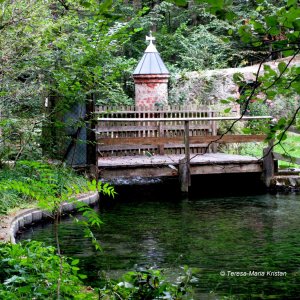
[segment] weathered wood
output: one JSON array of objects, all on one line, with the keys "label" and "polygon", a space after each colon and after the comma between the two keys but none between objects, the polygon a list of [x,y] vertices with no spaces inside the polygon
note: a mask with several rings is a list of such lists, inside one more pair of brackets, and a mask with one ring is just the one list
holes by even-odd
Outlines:
[{"label": "weathered wood", "polygon": [[[179,160],[184,158],[186,156],[184,154],[176,155],[156,155],[149,157],[145,155],[140,155],[128,157],[113,157],[99,158],[98,161],[99,167],[108,168],[130,167],[145,166],[155,166],[153,167],[166,166],[171,165],[177,167]],[[206,165],[229,164],[261,164],[261,160],[254,157],[237,155],[233,155],[221,153],[208,153],[204,154],[200,154],[192,157],[190,161],[190,166],[197,165]]]},{"label": "weathered wood", "polygon": [[230,117],[194,117],[180,118],[176,117],[172,118],[141,118],[137,119],[133,118],[101,118],[97,118],[97,121],[104,122],[108,122],[112,121],[117,122],[128,122],[132,121],[139,122],[156,122],[177,121],[213,121],[234,120],[238,120],[242,121],[253,120],[272,119],[272,116],[250,116],[238,117],[232,116]]},{"label": "weathered wood", "polygon": [[[98,108],[95,118],[98,122],[96,129],[97,141],[98,165],[103,177],[112,178],[119,176],[127,177],[136,176],[149,177],[172,176],[180,176],[182,191],[187,192],[189,187],[191,174],[210,174],[256,172],[262,172],[262,162],[256,159],[216,153],[218,144],[229,143],[261,142],[265,139],[265,135],[226,135],[222,137],[217,135],[217,121],[224,120],[238,120],[243,121],[257,119],[270,119],[270,116],[254,117],[218,117],[209,107],[202,108],[198,106],[190,107],[167,107],[148,110],[144,108],[126,107],[119,107],[115,109],[107,107]],[[214,153],[202,155],[211,142],[210,150]],[[190,158],[192,152],[194,158]]]},{"label": "weathered wood", "polygon": [[182,193],[188,193],[190,184],[190,172],[189,163],[186,158],[184,158],[179,160],[179,167],[178,165],[179,174],[180,188]]},{"label": "weathered wood", "polygon": [[[107,179],[114,179],[120,177],[128,178],[140,176],[141,177],[153,178],[154,177],[171,177],[178,176],[178,172],[166,166],[160,167],[155,167],[149,168],[142,167],[132,168],[100,168],[100,177]],[[196,166],[191,164],[191,175],[228,174],[251,173],[262,173],[262,166],[258,163],[253,163],[251,164],[225,164],[227,165],[217,164],[208,166],[208,165],[203,166],[201,165]]]},{"label": "weathered wood", "polygon": [[208,165],[202,166],[204,165],[191,165],[191,175],[199,175],[218,174],[230,174],[237,173],[235,174],[244,173],[261,173],[263,169],[262,168],[262,164],[257,162],[255,163],[242,163],[214,164]]},{"label": "weathered wood", "polygon": [[184,140],[185,152],[185,156],[184,158],[179,160],[179,167],[178,165],[179,173],[179,178],[181,190],[182,193],[188,193],[190,184],[191,184],[190,173],[190,150],[189,129],[189,121],[185,121],[184,124]]},{"label": "weathered wood", "polygon": [[[217,125],[216,121],[211,121],[212,135],[212,136],[216,136],[217,134]],[[211,149],[211,151],[215,153],[217,152],[218,144],[217,142],[212,142]],[[211,117],[215,117],[215,113],[213,112],[211,112]]]},{"label": "weathered wood", "polygon": [[266,187],[270,187],[271,181],[274,176],[275,171],[274,169],[273,150],[272,152],[273,147],[273,143],[271,140],[268,147],[263,149],[263,179],[266,186]]},{"label": "weathered wood", "polygon": [[184,135],[185,153],[185,162],[186,166],[187,180],[188,188],[191,184],[190,167],[190,134],[189,121],[185,121],[184,128]]},{"label": "weathered wood", "polygon": [[[175,144],[171,143],[173,144],[161,144],[163,145],[157,144],[159,145],[151,144],[147,144],[143,145],[139,144],[133,144],[127,145],[129,144],[103,145],[99,144],[97,147],[98,151],[112,151],[131,150],[136,150],[140,149],[141,150],[146,149],[150,149],[157,150],[160,146],[165,149],[163,150],[171,149],[175,149],[182,148],[184,153],[185,146],[183,143],[179,144]],[[208,146],[208,144],[200,143],[202,144],[190,144],[190,149],[195,148],[204,148]]]},{"label": "weathered wood", "polygon": [[[114,139],[110,138],[99,138],[97,141],[103,145],[146,145],[169,144],[177,144],[183,141],[181,136],[174,136],[172,137],[141,137],[119,138]],[[213,141],[217,141],[217,143],[240,143],[257,142],[261,142],[265,140],[266,136],[264,135],[225,135],[220,139],[221,136],[189,136],[189,142],[193,144],[207,144]]]},{"label": "weathered wood", "polygon": [[[157,125],[128,125],[122,126],[110,125],[106,125],[104,122],[103,125],[98,125],[96,129],[96,134],[99,134],[109,132],[109,133],[116,132],[138,131],[143,130],[159,130],[163,131],[176,130],[184,130],[184,125],[166,125],[160,122],[159,129]],[[212,126],[207,124],[199,125],[195,125],[191,124],[190,126],[190,130],[209,130]]]},{"label": "weathered wood", "polygon": [[119,168],[105,169],[101,168],[99,169],[100,177],[107,179],[113,179],[121,177],[127,178],[136,177],[154,178],[159,177],[171,177],[178,176],[178,172],[169,168],[164,166],[164,167],[147,168],[143,167],[131,168],[130,169],[124,168]]},{"label": "weathered wood", "polygon": [[[107,178],[124,177],[132,177],[136,176],[147,177],[151,177],[178,176],[180,167],[180,165],[184,166],[186,164],[179,164],[179,161],[185,160],[185,155],[156,156],[150,157],[145,156],[123,157],[117,157],[113,158],[109,157],[105,158],[99,158],[99,162],[100,176]],[[230,173],[262,173],[262,162],[258,159],[252,157],[235,155],[231,155],[219,153],[211,153],[209,154],[199,155],[193,158],[190,162],[190,171],[191,175],[221,174]]]},{"label": "weathered wood", "polygon": [[279,153],[273,152],[274,159],[283,161],[291,163],[300,165],[300,158],[298,158],[291,156],[285,156]]}]

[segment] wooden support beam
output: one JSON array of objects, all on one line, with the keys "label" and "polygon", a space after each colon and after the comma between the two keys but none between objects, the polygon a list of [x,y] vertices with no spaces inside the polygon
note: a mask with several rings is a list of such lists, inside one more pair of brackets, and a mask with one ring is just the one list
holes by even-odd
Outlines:
[{"label": "wooden support beam", "polygon": [[[163,137],[164,135],[164,129],[161,122],[159,122],[158,125],[158,129],[157,129],[159,137]],[[165,151],[164,150],[164,144],[158,144],[158,154],[163,155],[164,155]]]},{"label": "wooden support beam", "polygon": [[[217,136],[217,125],[216,121],[211,121],[211,126],[212,136]],[[212,152],[215,153],[217,152],[218,144],[217,142],[212,142],[211,149]],[[211,112],[211,116],[213,117],[215,116],[215,112]]]},{"label": "wooden support beam", "polygon": [[263,180],[266,186],[266,187],[270,187],[271,181],[274,176],[275,171],[273,155],[273,150],[272,152],[273,146],[273,141],[270,141],[268,147],[263,149]]},{"label": "wooden support beam", "polygon": [[184,128],[184,135],[185,151],[185,155],[187,174],[188,186],[191,186],[191,182],[190,167],[190,144],[189,127],[189,121],[185,121]]},{"label": "wooden support beam", "polygon": [[185,152],[185,156],[184,158],[179,160],[179,177],[181,188],[181,192],[184,193],[188,193],[189,189],[190,184],[191,185],[190,164],[190,151],[189,130],[189,121],[185,121],[184,128],[185,126],[184,137]]},{"label": "wooden support beam", "polygon": [[190,184],[190,173],[189,164],[185,158],[179,160],[179,164],[178,169],[180,186],[182,194],[183,193],[188,193]]}]

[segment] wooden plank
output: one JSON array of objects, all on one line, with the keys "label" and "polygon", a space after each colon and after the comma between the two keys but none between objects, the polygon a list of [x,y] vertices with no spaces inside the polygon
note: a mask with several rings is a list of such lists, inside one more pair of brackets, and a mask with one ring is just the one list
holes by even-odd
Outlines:
[{"label": "wooden plank", "polygon": [[[118,167],[116,168],[123,167],[154,166],[171,165],[177,166],[180,159],[184,158],[184,154],[179,155],[155,155],[150,157],[143,155],[127,157],[109,158],[111,157],[103,158],[99,158],[98,164],[102,167]],[[232,155],[221,153],[212,153],[208,154],[201,154],[191,158],[190,165],[210,165],[214,164],[218,165],[223,164],[223,165],[232,164],[261,164],[261,161],[253,157],[236,155]]]},{"label": "wooden plank", "polygon": [[[121,138],[99,138],[98,143],[102,145],[147,145],[170,144],[177,144],[182,142],[182,136],[174,136],[172,137],[143,137]],[[265,140],[266,136],[264,135],[225,135],[220,140],[220,136],[193,136],[189,138],[190,144],[207,144],[213,141],[217,141],[219,143],[238,143],[257,142],[261,142]]]},{"label": "wooden plank", "polygon": [[[107,179],[113,179],[117,177],[122,177],[127,178],[134,177],[138,176],[151,178],[152,177],[167,177],[178,176],[178,171],[173,169],[166,166],[157,167],[156,165],[152,167],[142,167],[130,168],[126,167],[122,168],[100,168],[100,176]],[[191,174],[194,175],[222,174],[237,173],[262,173],[262,168],[261,164],[257,163],[253,163],[251,164],[229,164],[225,165],[221,164],[207,165],[202,166],[200,165],[195,165],[191,166]]]},{"label": "wooden plank", "polygon": [[232,163],[230,164],[214,164],[202,166],[196,165],[191,165],[191,174],[194,175],[198,175],[217,174],[240,173],[261,173],[262,171],[262,165],[258,163],[236,164]]},{"label": "wooden plank", "polygon": [[298,158],[291,156],[285,156],[279,153],[273,152],[274,159],[283,161],[291,163],[300,165],[300,158]]},{"label": "wooden plank", "polygon": [[157,149],[157,145],[97,145],[98,152],[99,151],[113,151],[130,150],[140,150]]},{"label": "wooden plank", "polygon": [[[132,150],[144,150],[148,149],[159,150],[159,147],[163,147],[164,149],[165,150],[182,148],[180,149],[184,150],[185,146],[182,142],[181,144],[167,144],[159,145],[161,144],[155,145],[134,145],[136,144],[128,145],[102,145],[98,145],[97,148],[100,151],[113,151]],[[190,149],[197,148],[204,148],[208,146],[208,144],[202,144],[190,144]]]},{"label": "wooden plank", "polygon": [[100,172],[100,176],[106,179],[114,179],[118,177],[130,178],[131,177],[145,177],[149,178],[154,177],[167,177],[178,176],[178,172],[168,167],[152,168],[146,168],[142,167],[144,168],[118,169],[100,169],[99,174]]}]

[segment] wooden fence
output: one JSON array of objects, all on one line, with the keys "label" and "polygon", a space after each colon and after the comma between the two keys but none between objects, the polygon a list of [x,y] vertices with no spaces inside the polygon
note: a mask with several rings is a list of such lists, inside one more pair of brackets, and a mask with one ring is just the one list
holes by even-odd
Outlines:
[{"label": "wooden fence", "polygon": [[[216,112],[206,107],[200,106],[165,106],[150,110],[142,107],[113,107],[97,106],[96,111],[98,119],[96,127],[97,151],[99,156],[124,156],[145,154],[181,154],[185,153],[184,137],[185,132],[184,119],[192,119],[189,124],[189,134],[190,138],[215,136],[217,133],[217,127],[216,122],[211,119],[217,116]],[[201,141],[191,140],[190,149],[190,153],[202,153],[207,146],[207,142]],[[215,147],[210,147],[209,151],[216,151]]]}]

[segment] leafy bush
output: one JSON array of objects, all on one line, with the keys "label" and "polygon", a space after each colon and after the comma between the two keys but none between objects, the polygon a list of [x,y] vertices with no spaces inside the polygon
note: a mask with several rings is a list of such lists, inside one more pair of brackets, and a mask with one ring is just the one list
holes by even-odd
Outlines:
[{"label": "leafy bush", "polygon": [[72,259],[55,255],[55,247],[45,247],[41,242],[34,241],[17,244],[0,244],[0,298],[8,300],[19,299],[56,299],[58,280],[61,279],[61,295],[62,299],[92,299],[92,293],[84,293],[83,286],[81,280],[87,277],[78,273],[79,269],[77,266],[79,259]]},{"label": "leafy bush", "polygon": [[156,270],[148,269],[137,271],[132,271],[127,273],[118,281],[114,281],[106,280],[106,284],[99,292],[100,296],[105,299],[109,299],[113,300],[122,299],[148,300],[155,299],[192,299],[192,292],[191,283],[197,281],[195,274],[199,272],[199,269],[193,268],[189,268],[188,266],[184,266],[183,271],[184,271],[184,275],[178,277],[176,282],[174,283],[167,281],[161,270]]}]

